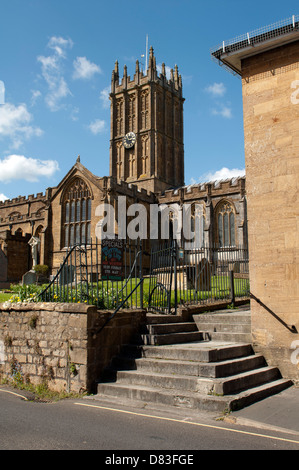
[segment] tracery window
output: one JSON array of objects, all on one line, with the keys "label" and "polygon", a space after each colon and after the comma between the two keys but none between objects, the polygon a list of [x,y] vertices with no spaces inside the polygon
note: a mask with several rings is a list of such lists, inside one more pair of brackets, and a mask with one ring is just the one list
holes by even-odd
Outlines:
[{"label": "tracery window", "polygon": [[76,178],[69,187],[64,197],[63,204],[63,246],[68,247],[78,244],[90,243],[91,237],[91,195],[87,185],[82,179]]},{"label": "tracery window", "polygon": [[194,203],[191,206],[191,231],[194,235],[193,242],[195,243],[196,247],[203,247],[204,245],[204,231],[206,215],[206,212],[204,204]]},{"label": "tracery window", "polygon": [[226,246],[235,246],[235,212],[233,206],[229,202],[225,201],[219,207],[217,211],[218,240],[219,246],[223,247]]}]

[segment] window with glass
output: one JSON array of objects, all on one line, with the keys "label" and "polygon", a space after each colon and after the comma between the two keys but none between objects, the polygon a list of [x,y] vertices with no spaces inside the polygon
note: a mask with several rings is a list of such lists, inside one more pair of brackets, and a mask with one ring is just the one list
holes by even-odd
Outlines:
[{"label": "window with glass", "polygon": [[220,247],[231,246],[235,246],[235,214],[233,206],[228,202],[223,202],[219,207],[217,211],[218,233],[218,242]]},{"label": "window with glass", "polygon": [[64,246],[69,247],[78,244],[90,243],[91,237],[91,232],[90,228],[91,224],[91,196],[90,191],[86,183],[82,179],[78,178],[72,182],[72,183],[66,192],[63,202],[63,226],[64,236],[63,242]]},{"label": "window with glass", "polygon": [[202,204],[197,203],[193,203],[191,207],[191,232],[194,233],[194,239],[193,241],[195,242],[197,247],[203,247],[204,245],[204,233],[205,221],[206,217],[205,206]]}]

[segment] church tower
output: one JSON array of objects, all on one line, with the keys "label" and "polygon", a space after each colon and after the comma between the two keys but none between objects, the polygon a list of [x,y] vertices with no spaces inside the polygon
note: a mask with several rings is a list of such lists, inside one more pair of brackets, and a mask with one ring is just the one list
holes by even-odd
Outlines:
[{"label": "church tower", "polygon": [[120,81],[118,62],[115,63],[115,68],[112,75],[110,99],[111,103],[110,171],[110,176],[115,177],[118,182],[123,181],[134,184],[149,191],[156,192],[184,185],[184,154],[183,131],[183,111],[182,80],[177,67],[170,72],[170,79],[166,77],[165,64],[162,64],[162,71],[158,76],[154,54],[152,46],[150,50],[148,67],[144,74],[140,69],[138,60],[136,63],[136,69],[132,81],[127,74],[127,67],[124,66],[123,77]]}]

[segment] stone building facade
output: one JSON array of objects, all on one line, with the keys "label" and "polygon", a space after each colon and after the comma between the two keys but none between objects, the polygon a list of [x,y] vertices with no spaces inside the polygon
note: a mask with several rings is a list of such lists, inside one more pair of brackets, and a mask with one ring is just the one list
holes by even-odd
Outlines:
[{"label": "stone building facade", "polygon": [[[27,243],[32,236],[39,238],[38,263],[48,265],[51,273],[55,273],[69,247],[76,243],[85,243],[96,237],[96,228],[100,218],[96,216],[96,208],[102,204],[109,204],[117,211],[119,196],[126,197],[127,208],[134,203],[143,204],[149,214],[151,205],[191,204],[192,218],[201,217],[201,242],[207,245],[216,243],[222,246],[247,245],[247,218],[245,177],[224,181],[185,186],[184,177],[183,106],[182,79],[176,66],[167,79],[164,64],[159,75],[153,50],[151,47],[148,68],[145,74],[140,70],[138,60],[133,80],[128,76],[126,65],[121,81],[117,62],[112,73],[111,95],[110,176],[99,177],[91,173],[81,162],[79,156],[74,165],[57,186],[35,196],[19,197],[0,203],[0,287],[21,280],[24,273],[33,266]],[[200,215],[195,213],[196,206],[201,208]],[[23,262],[16,263],[19,258]]]},{"label": "stone building facade", "polygon": [[250,273],[252,337],[255,349],[263,353],[270,364],[278,364],[283,375],[298,382],[299,376],[298,343],[299,319],[299,292],[298,288],[299,270],[299,211],[298,206],[299,182],[299,98],[299,15],[292,17],[256,31],[228,43],[224,42],[212,53],[215,57],[241,77],[242,81],[244,120],[245,158],[247,183]]}]

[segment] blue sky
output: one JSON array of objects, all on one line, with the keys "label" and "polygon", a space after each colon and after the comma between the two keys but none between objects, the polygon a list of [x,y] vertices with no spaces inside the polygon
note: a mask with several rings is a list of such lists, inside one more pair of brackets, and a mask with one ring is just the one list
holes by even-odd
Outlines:
[{"label": "blue sky", "polygon": [[115,60],[119,61],[121,75],[126,63],[129,75],[134,75],[136,58],[142,62],[141,54],[145,54],[146,34],[154,51],[158,65],[163,62],[171,69],[176,63],[183,80],[184,106],[185,184],[243,173],[245,165],[244,154],[241,81],[211,60],[210,48],[226,40],[299,13],[298,1],[260,1],[242,2],[238,0],[219,1],[183,0],[113,0],[0,0],[0,80],[5,86],[4,98],[0,88],[0,175],[0,199],[44,192],[48,186],[56,186],[73,165],[79,154],[83,164],[97,176],[109,175],[110,108],[107,96]]}]

